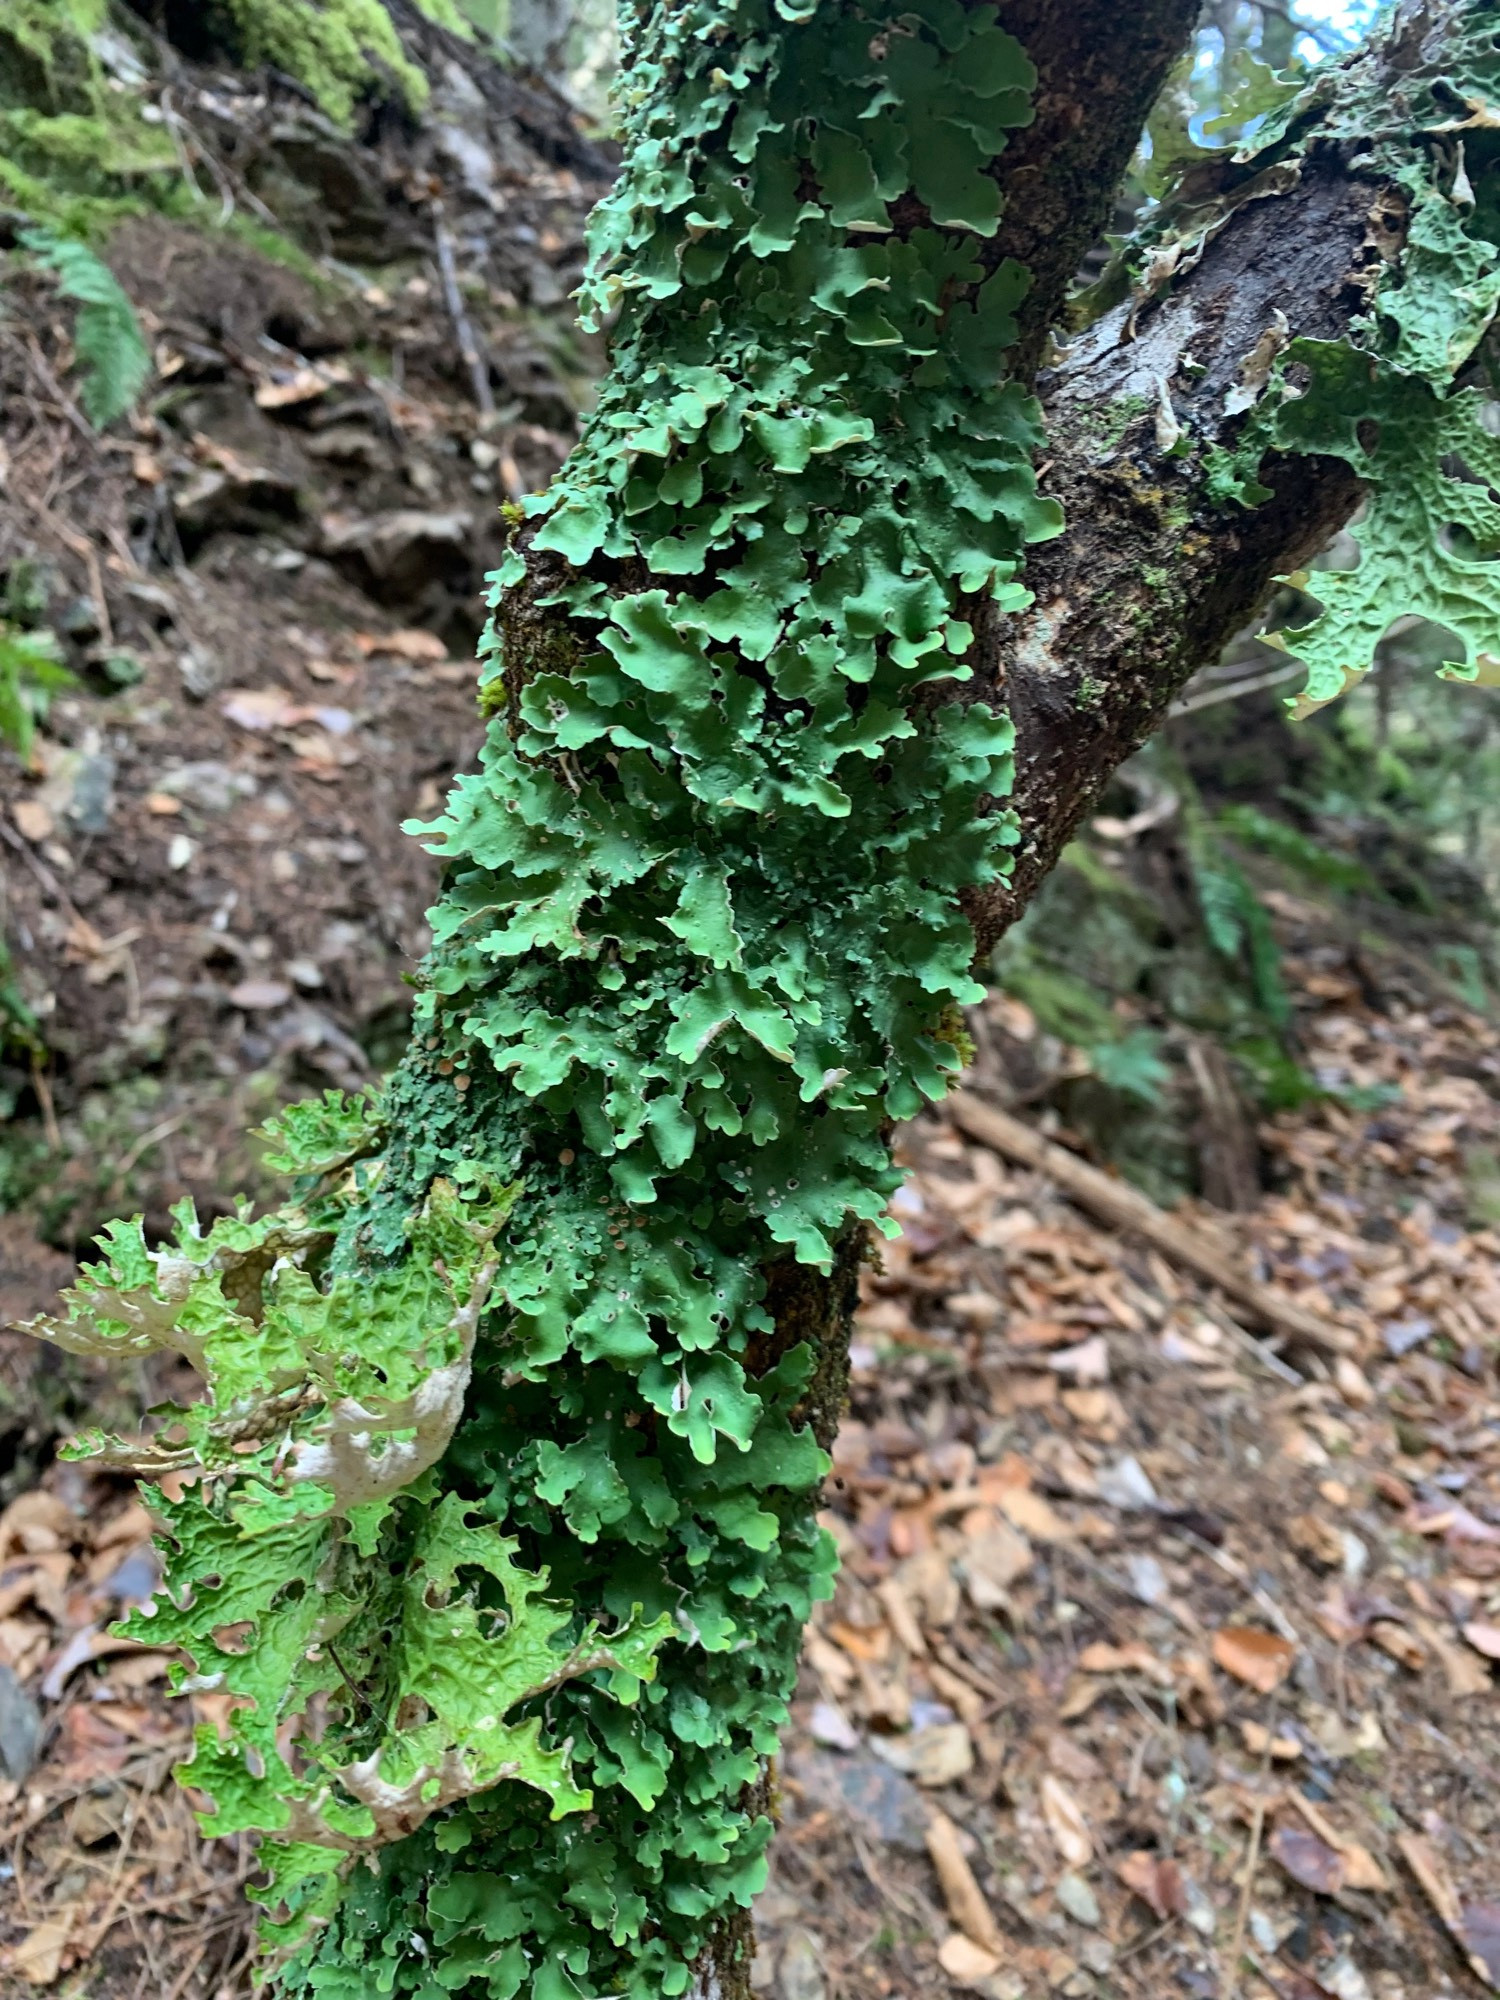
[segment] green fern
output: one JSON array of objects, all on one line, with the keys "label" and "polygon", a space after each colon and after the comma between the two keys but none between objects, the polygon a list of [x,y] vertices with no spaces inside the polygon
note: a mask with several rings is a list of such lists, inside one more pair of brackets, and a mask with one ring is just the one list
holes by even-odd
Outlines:
[{"label": "green fern", "polygon": [[1109,1087],[1146,1104],[1159,1104],[1173,1074],[1160,1053],[1161,1037],[1149,1028],[1138,1027],[1130,1030],[1118,1040],[1098,1043],[1087,1051],[1095,1077]]},{"label": "green fern", "polygon": [[1368,870],[1355,860],[1325,848],[1285,820],[1277,819],[1250,805],[1233,804],[1218,814],[1217,826],[1233,838],[1262,851],[1310,881],[1335,890],[1374,893],[1378,889]]},{"label": "green fern", "polygon": [[1280,952],[1266,911],[1243,871],[1201,822],[1190,829],[1188,855],[1196,895],[1209,941],[1222,958],[1235,962],[1247,961],[1256,1003],[1272,1025],[1283,1027],[1290,1017],[1290,1004],[1280,973]]},{"label": "green fern", "polygon": [[57,275],[59,293],[79,305],[75,336],[77,359],[83,370],[79,397],[90,422],[100,429],[127,413],[134,405],[151,374],[151,358],[131,301],[104,261],[84,243],[41,227],[24,232],[21,241],[43,266]]},{"label": "green fern", "polygon": [[58,644],[51,632],[24,632],[0,622],[0,739],[23,757],[29,753],[36,726],[45,716],[53,694],[75,684],[75,676],[63,665]]}]

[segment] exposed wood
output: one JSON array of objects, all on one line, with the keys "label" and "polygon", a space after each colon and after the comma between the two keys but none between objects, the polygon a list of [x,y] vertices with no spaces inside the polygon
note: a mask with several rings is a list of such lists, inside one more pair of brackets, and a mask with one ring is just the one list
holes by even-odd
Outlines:
[{"label": "exposed wood", "polygon": [[952,1921],[977,1947],[1001,1957],[1006,1953],[1006,1940],[982,1892],[965,1855],[956,1826],[944,1813],[934,1811],[926,1830],[925,1841]]},{"label": "exposed wood", "polygon": [[496,408],[489,373],[489,366],[468,313],[460,289],[453,240],[447,227],[441,200],[435,198],[431,203],[436,251],[444,299],[461,356],[469,375],[477,407],[485,417],[493,416]]},{"label": "exposed wood", "polygon": [[1111,1227],[1141,1237],[1171,1262],[1214,1284],[1254,1319],[1292,1340],[1327,1354],[1348,1354],[1356,1344],[1355,1334],[1308,1311],[1282,1291],[1258,1281],[1232,1256],[1189,1223],[1164,1211],[1145,1194],[1089,1165],[1016,1118],[964,1091],[947,1100],[947,1115],[962,1133],[1006,1158],[1045,1174],[1062,1192]]},{"label": "exposed wood", "polygon": [[[999,623],[977,667],[975,694],[1003,693],[1019,732],[1015,807],[1023,830],[1011,881],[967,900],[982,956],[1027,906],[1120,763],[1160,726],[1181,688],[1255,615],[1274,579],[1305,562],[1354,511],[1359,483],[1343,460],[1308,458],[1270,462],[1261,475],[1273,496],[1253,510],[1212,502],[1204,495],[1204,452],[1232,439],[1245,420],[1224,414],[1224,398],[1245,356],[1280,311],[1294,336],[1338,338],[1366,305],[1368,216],[1383,187],[1338,153],[1316,156],[1282,191],[1239,204],[1193,268],[1137,313],[1128,301],[1089,330],[1039,382],[1049,441],[1043,488],[1062,503],[1067,523],[1063,535],[1030,551],[1025,577],[1037,600],[1031,612]],[[1191,449],[1186,457],[1165,457],[1156,435],[1162,382]]]}]

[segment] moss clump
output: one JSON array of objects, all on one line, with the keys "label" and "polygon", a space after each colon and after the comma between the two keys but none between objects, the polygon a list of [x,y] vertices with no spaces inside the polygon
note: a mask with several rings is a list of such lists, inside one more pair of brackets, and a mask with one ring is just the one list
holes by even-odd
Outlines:
[{"label": "moss clump", "polygon": [[110,90],[90,40],[105,24],[105,0],[11,0],[0,13],[0,197],[68,233],[97,238],[122,216],[139,210],[149,189],[153,203],[170,206],[181,188],[176,155],[165,127],[142,116],[143,101],[136,91]]},{"label": "moss clump", "polygon": [[[382,0],[218,0],[237,53],[248,64],[268,63],[286,72],[310,91],[326,114],[344,129],[351,125],[361,100],[395,93],[413,109],[420,109],[428,95],[427,78],[407,56]],[[470,26],[451,0],[418,0],[422,12],[439,25],[468,38]]]}]

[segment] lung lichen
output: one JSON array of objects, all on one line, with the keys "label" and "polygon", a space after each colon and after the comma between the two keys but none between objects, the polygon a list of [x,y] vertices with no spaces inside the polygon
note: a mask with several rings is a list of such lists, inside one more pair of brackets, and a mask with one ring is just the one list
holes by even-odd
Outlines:
[{"label": "lung lichen", "polygon": [[[1025,272],[984,255],[1000,212],[989,164],[1030,112],[1031,64],[988,7],[700,0],[639,11],[625,77],[626,171],[595,219],[587,311],[617,315],[612,371],[586,435],[496,579],[485,688],[496,713],[482,764],[422,835],[449,866],[407,1061],[346,1144],[339,1105],[309,1108],[282,1157],[302,1178],[296,1205],[260,1223],[258,1299],[232,1320],[236,1389],[213,1419],[181,1418],[172,1463],[200,1476],[170,1503],[167,1596],[154,1624],[248,1701],[186,1773],[216,1804],[208,1825],[261,1828],[282,1986],[316,1994],[674,1995],[764,1879],[767,1779],[810,1605],[829,1589],[834,1557],[814,1512],[843,1371],[771,1266],[848,1276],[894,1185],[885,1132],[948,1087],[965,1054],[956,1009],[978,996],[958,893],[1006,870],[1011,759],[1009,720],[961,693],[980,607],[1021,608],[1024,547],[1060,524],[1035,487],[1036,405],[1004,374]],[[253,1455],[224,1459],[221,1434],[285,1397],[297,1413],[281,1442],[252,1422]],[[189,1294],[211,1318],[226,1284],[189,1245]],[[107,1342],[123,1273],[76,1304]],[[454,1629],[456,1691],[442,1683],[444,1620]],[[314,1693],[329,1720],[287,1744]]]}]

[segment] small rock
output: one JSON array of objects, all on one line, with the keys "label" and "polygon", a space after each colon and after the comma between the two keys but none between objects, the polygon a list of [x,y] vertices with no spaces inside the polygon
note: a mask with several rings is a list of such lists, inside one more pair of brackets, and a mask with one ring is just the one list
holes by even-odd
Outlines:
[{"label": "small rock", "polygon": [[858,1732],[840,1709],[830,1701],[820,1700],[814,1705],[809,1722],[810,1733],[815,1741],[836,1750],[852,1752],[859,1748],[861,1740]]},{"label": "small rock", "polygon": [[825,2000],[826,1984],[817,1943],[806,1929],[799,1927],[789,1933],[781,1950],[778,1980],[778,1991],[782,2000]]},{"label": "small rock", "polygon": [[182,765],[159,776],[155,786],[155,793],[178,799],[205,811],[217,813],[229,810],[238,799],[254,796],[259,786],[250,773],[233,769],[216,760],[201,760]]},{"label": "small rock", "polygon": [[846,1758],[833,1758],[824,1754],[793,1756],[791,1773],[803,1783],[809,1796],[827,1801],[850,1818],[869,1839],[913,1855],[925,1857],[929,1809],[908,1778],[868,1752]]},{"label": "small rock", "polygon": [[1163,1602],[1169,1593],[1170,1585],[1162,1565],[1155,1557],[1148,1554],[1133,1553],[1127,1558],[1126,1567],[1131,1592],[1142,1604],[1153,1606]]},{"label": "small rock", "polygon": [[305,990],[316,990],[325,984],[323,972],[313,960],[306,958],[296,958],[286,962],[284,969],[286,975],[296,986]]},{"label": "small rock", "polygon": [[880,1757],[927,1788],[939,1788],[957,1781],[974,1768],[974,1753],[969,1731],[962,1722],[930,1726],[912,1731],[910,1735],[872,1738],[872,1747]]},{"label": "small rock", "polygon": [[220,667],[211,657],[197,646],[188,646],[178,656],[178,670],[185,692],[194,700],[206,700],[219,685]]},{"label": "small rock", "polygon": [[1388,1322],[1382,1326],[1382,1337],[1388,1353],[1394,1358],[1399,1358],[1429,1338],[1434,1329],[1432,1320],[1421,1316],[1414,1316],[1404,1320]]},{"label": "small rock", "polygon": [[174,871],[181,871],[189,865],[197,851],[197,843],[185,834],[179,833],[172,837],[167,849],[167,866]]},{"label": "small rock", "polygon": [[1097,1928],[1101,1920],[1101,1909],[1095,1892],[1083,1877],[1075,1872],[1067,1871],[1058,1879],[1055,1890],[1057,1901],[1068,1914],[1078,1922],[1091,1928]]},{"label": "small rock", "polygon": [[117,766],[114,758],[101,752],[83,755],[73,776],[72,796],[67,809],[67,818],[80,833],[98,833],[107,830],[113,807],[113,792]]},{"label": "small rock", "polygon": [[416,510],[399,510],[374,516],[325,515],[321,524],[325,554],[382,602],[398,602],[434,579],[453,578],[469,568],[474,516],[464,510],[444,513]]},{"label": "small rock", "polygon": [[118,1601],[124,1604],[143,1603],[150,1599],[160,1582],[161,1572],[159,1559],[148,1545],[132,1550],[106,1580],[103,1588]]},{"label": "small rock", "polygon": [[0,1663],[0,1774],[16,1784],[23,1784],[34,1768],[39,1757],[42,1729],[40,1712],[35,1701],[21,1684],[11,1667]]},{"label": "small rock", "polygon": [[1345,1951],[1330,1964],[1317,1970],[1317,1977],[1322,1986],[1339,2000],[1372,2000],[1371,1988],[1363,1973]]},{"label": "small rock", "polygon": [[776,1990],[778,1957],[774,1944],[758,1937],[756,1954],[750,1968],[749,1983],[753,1993],[772,1993]]},{"label": "small rock", "polygon": [[1096,1476],[1099,1493],[1105,1503],[1123,1511],[1140,1511],[1158,1506],[1158,1497],[1149,1477],[1135,1456],[1127,1455],[1112,1464],[1100,1468]]}]

